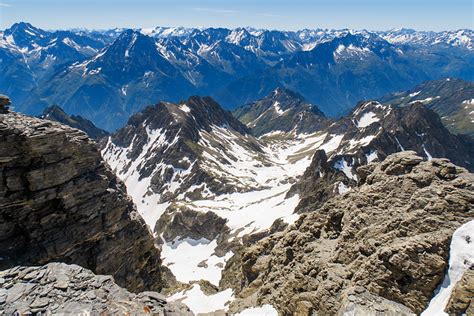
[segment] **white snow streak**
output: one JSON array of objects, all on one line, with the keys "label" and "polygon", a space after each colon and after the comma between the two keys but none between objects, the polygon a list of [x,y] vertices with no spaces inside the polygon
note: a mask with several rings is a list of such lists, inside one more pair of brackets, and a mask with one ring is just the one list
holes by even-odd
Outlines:
[{"label": "white snow streak", "polygon": [[436,290],[435,294],[428,307],[421,315],[424,316],[441,316],[448,315],[444,310],[448,302],[454,287],[461,279],[465,271],[474,264],[474,221],[470,221],[457,229],[454,233],[451,241],[449,261],[449,269],[440,287]]},{"label": "white snow streak", "polygon": [[259,307],[248,308],[238,313],[234,315],[236,316],[278,316],[278,312],[277,311],[272,305],[266,304]]}]

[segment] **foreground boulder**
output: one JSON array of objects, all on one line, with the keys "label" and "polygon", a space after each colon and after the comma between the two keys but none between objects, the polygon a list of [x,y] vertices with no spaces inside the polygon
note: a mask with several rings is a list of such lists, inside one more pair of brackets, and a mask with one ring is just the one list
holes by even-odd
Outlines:
[{"label": "foreground boulder", "polygon": [[[313,313],[324,315],[333,315],[355,309],[361,311],[365,308],[356,304],[362,292],[394,302],[386,310],[396,311],[400,314],[419,313],[425,309],[437,286],[443,280],[448,260],[450,241],[454,231],[463,224],[474,219],[474,175],[444,159],[425,161],[413,152],[402,152],[388,156],[382,163],[365,165],[359,173],[365,176],[360,179],[363,184],[347,193],[331,198],[321,207],[303,215],[291,226],[282,232],[276,233],[245,249],[241,259],[243,283],[237,294],[238,300],[233,303],[231,310],[240,310],[250,305],[271,304],[283,314],[309,315]],[[361,289],[356,294],[351,296],[351,291],[355,288]],[[466,296],[461,288],[458,296]],[[350,302],[356,305],[347,307]]]},{"label": "foreground boulder", "polygon": [[102,159],[96,145],[81,131],[53,122],[25,116],[15,113],[0,114],[0,271],[19,265],[41,265],[53,261],[75,264],[90,269],[95,273],[112,275],[118,284],[132,291],[157,290],[161,288],[160,256],[149,231],[126,192],[124,185],[112,173]]},{"label": "foreground boulder", "polygon": [[0,272],[0,314],[12,315],[16,313],[23,315],[31,313],[64,314],[72,315],[85,314],[108,314],[125,315],[129,314],[142,315],[146,314],[161,315],[192,315],[184,305],[175,303],[167,303],[163,296],[155,292],[145,292],[134,294],[118,286],[110,276],[94,275],[91,271],[76,265],[69,265],[62,263],[50,263],[44,266],[30,267],[18,266],[8,270]]}]

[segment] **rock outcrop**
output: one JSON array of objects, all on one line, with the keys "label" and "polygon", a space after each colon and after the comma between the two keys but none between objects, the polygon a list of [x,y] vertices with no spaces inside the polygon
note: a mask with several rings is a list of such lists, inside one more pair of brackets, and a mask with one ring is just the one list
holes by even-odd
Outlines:
[{"label": "rock outcrop", "polygon": [[0,113],[3,113],[7,111],[8,110],[8,106],[11,105],[11,101],[10,101],[9,97],[0,94]]},{"label": "rock outcrop", "polygon": [[292,314],[299,310],[326,315],[333,315],[345,308],[343,301],[355,287],[362,287],[372,295],[403,305],[403,310],[419,313],[426,307],[436,287],[443,279],[449,253],[450,240],[454,231],[464,223],[474,218],[474,175],[444,159],[425,161],[414,152],[402,152],[388,156],[382,163],[373,163],[359,168],[364,177],[360,179],[360,186],[344,194],[333,197],[322,206],[304,214],[292,225],[282,232],[278,232],[245,249],[242,255],[241,268],[244,278],[242,288],[235,294],[239,298],[231,307],[232,312],[250,305],[271,304],[283,314]]},{"label": "rock outcrop", "polygon": [[452,293],[447,306],[445,310],[450,315],[474,315],[474,266],[471,266],[471,268],[464,272],[462,279],[457,283]]},{"label": "rock outcrop", "polygon": [[112,274],[118,284],[132,291],[157,290],[161,289],[160,256],[149,231],[126,192],[125,187],[115,176],[103,161],[95,144],[81,131],[53,122],[25,116],[15,113],[0,114],[0,270],[19,265],[42,265],[52,261],[57,261],[78,265],[90,269],[96,274]]},{"label": "rock outcrop", "polygon": [[69,265],[62,263],[50,263],[43,266],[27,267],[19,266],[0,272],[0,313],[7,315],[19,314],[24,315],[31,314],[56,314],[71,315],[88,314],[97,315],[101,314],[126,315],[192,315],[188,308],[178,303],[167,303],[165,297],[156,292],[142,292],[138,294],[134,294],[118,286],[111,276],[95,275],[91,271],[76,265]]}]

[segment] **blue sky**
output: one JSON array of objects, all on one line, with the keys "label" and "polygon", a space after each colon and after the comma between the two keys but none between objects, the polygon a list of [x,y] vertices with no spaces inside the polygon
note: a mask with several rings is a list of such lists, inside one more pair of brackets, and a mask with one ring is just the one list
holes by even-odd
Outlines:
[{"label": "blue sky", "polygon": [[8,0],[0,0],[0,28],[3,29],[18,21],[26,21],[43,28],[50,29],[82,27],[99,29],[118,27],[151,27],[158,26],[215,27],[219,26],[226,27],[251,26],[259,28],[290,30],[306,28],[347,28],[377,30],[383,30],[402,27],[413,28],[420,30],[449,30],[463,28],[474,28],[473,0],[336,0],[171,0]]}]

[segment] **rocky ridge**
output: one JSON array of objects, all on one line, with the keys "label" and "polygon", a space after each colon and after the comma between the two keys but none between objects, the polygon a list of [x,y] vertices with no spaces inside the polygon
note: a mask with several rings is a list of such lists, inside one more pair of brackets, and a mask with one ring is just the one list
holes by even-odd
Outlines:
[{"label": "rocky ridge", "polygon": [[47,107],[39,117],[40,118],[58,122],[83,131],[92,139],[99,139],[105,137],[110,134],[106,131],[98,128],[90,121],[80,116],[69,115],[63,110],[58,106],[54,105],[54,106]]},{"label": "rocky ridge", "polygon": [[49,315],[58,314],[115,314],[152,315],[192,315],[188,308],[178,303],[168,304],[165,297],[155,292],[143,292],[134,294],[118,286],[111,276],[101,275],[95,275],[89,270],[76,265],[69,265],[62,263],[50,263],[46,265],[30,267],[19,266],[0,272],[0,313],[10,315],[17,314],[45,314]]},{"label": "rocky ridge", "polygon": [[19,265],[41,265],[53,261],[78,264],[96,273],[112,275],[118,284],[132,291],[158,290],[162,287],[160,265],[160,254],[146,225],[139,215],[123,184],[116,177],[102,159],[96,145],[81,131],[53,122],[25,116],[15,113],[0,114],[0,210],[0,269],[6,269]]},{"label": "rocky ridge", "polygon": [[264,98],[250,104],[240,107],[233,111],[233,115],[243,123],[251,130],[252,134],[258,137],[268,133],[283,132],[305,133],[310,134],[321,130],[328,126],[332,120],[328,118],[315,106],[305,101],[301,95],[284,88],[277,88]]},{"label": "rocky ridge", "polygon": [[474,266],[473,264],[463,275],[462,279],[457,283],[453,291],[448,303],[446,310],[450,315],[474,315]]},{"label": "rocky ridge", "polygon": [[470,138],[453,135],[444,127],[438,115],[420,103],[414,103],[402,108],[379,103],[375,101],[366,101],[358,104],[351,114],[337,121],[324,130],[327,136],[324,142],[332,144],[331,153],[318,152],[313,156],[311,165],[297,184],[293,187],[292,192],[299,192],[301,199],[296,211],[303,212],[309,204],[309,209],[314,208],[314,203],[321,203],[333,196],[347,191],[364,177],[358,174],[357,168],[374,161],[382,161],[390,154],[405,150],[412,150],[429,160],[435,157],[448,157],[453,163],[474,171],[474,143]]},{"label": "rocky ridge", "polygon": [[[203,165],[216,163],[204,158],[210,155],[216,155],[217,159],[228,165],[228,160],[236,157],[227,156],[223,151],[226,145],[224,138],[230,138],[245,149],[254,152],[257,156],[261,151],[258,142],[252,137],[248,135],[248,129],[210,98],[206,97],[192,97],[187,100],[177,104],[164,102],[148,107],[143,111],[132,116],[125,127],[113,134],[107,141],[102,144],[104,157],[120,177],[139,182],[148,178],[150,193],[160,194],[159,203],[165,203],[171,201],[179,196],[195,198],[213,193],[218,194],[238,191],[243,189],[245,185],[239,184],[238,180],[228,183],[225,178],[218,177],[225,171],[221,170],[211,171]],[[138,200],[134,202],[141,204]]]},{"label": "rocky ridge", "polygon": [[[291,314],[303,309],[305,315],[313,313],[332,314],[342,313],[348,306],[342,301],[358,302],[357,296],[368,291],[370,296],[375,296],[404,305],[398,311],[420,313],[426,306],[438,284],[442,281],[447,264],[450,238],[455,230],[464,223],[474,219],[472,206],[474,202],[474,175],[444,159],[425,161],[414,152],[401,152],[389,156],[382,162],[359,167],[361,176],[360,186],[344,194],[332,198],[320,207],[315,207],[282,232],[277,232],[253,245],[246,246],[241,258],[243,282],[237,294],[238,300],[231,304],[231,312],[253,305],[271,304],[284,314]],[[394,310],[394,305],[383,310]],[[350,295],[355,290],[357,295]]]},{"label": "rocky ridge", "polygon": [[379,99],[381,103],[391,104],[397,106],[406,106],[416,102],[420,102],[437,113],[448,130],[456,134],[464,134],[474,136],[474,82],[454,78],[446,78],[444,79],[425,82],[407,91],[392,93]]}]

